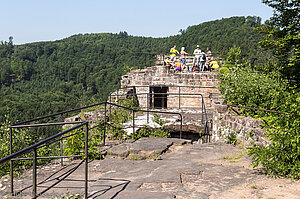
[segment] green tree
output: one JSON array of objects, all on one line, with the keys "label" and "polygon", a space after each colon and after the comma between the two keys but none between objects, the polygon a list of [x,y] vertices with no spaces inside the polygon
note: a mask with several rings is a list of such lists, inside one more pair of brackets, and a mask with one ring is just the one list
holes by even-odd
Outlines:
[{"label": "green tree", "polygon": [[274,65],[274,69],[276,70],[286,78],[293,80],[299,85],[300,81],[300,67],[299,63],[300,57],[300,36],[299,32],[300,28],[300,0],[263,0],[262,2],[271,7],[274,8],[274,15],[267,21],[263,27],[256,28],[260,31],[265,34],[265,38],[261,43],[260,41],[261,46],[267,49],[271,49],[274,55],[278,59],[278,63]]}]

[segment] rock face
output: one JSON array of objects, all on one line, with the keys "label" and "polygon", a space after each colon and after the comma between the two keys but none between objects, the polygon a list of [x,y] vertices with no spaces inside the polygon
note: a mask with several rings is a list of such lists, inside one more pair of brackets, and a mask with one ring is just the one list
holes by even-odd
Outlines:
[{"label": "rock face", "polygon": [[168,150],[170,146],[175,145],[183,145],[188,143],[191,144],[190,140],[179,139],[173,138],[165,139],[167,138],[140,138],[140,139],[134,142],[127,142],[113,147],[107,151],[107,155],[111,157],[117,157],[129,159],[143,160],[146,159],[154,159]]},{"label": "rock face", "polygon": [[217,118],[215,122],[218,127],[218,131],[222,133],[220,134],[214,134],[214,139],[219,140],[217,139],[223,138],[223,139],[229,136],[235,136],[237,140],[238,139],[242,141],[246,146],[250,146],[251,144],[255,144],[264,146],[270,143],[269,142],[269,141],[265,136],[266,131],[265,130],[261,128],[261,126],[264,122],[261,120],[254,120],[254,119],[250,117],[236,116],[229,114],[225,114]]},{"label": "rock face", "polygon": [[[167,151],[166,153],[162,153],[158,159],[153,158],[142,160],[138,157],[126,158],[120,158],[108,157],[102,160],[94,160],[89,163],[89,180],[88,184],[89,198],[113,198],[132,199],[149,198],[153,199],[170,198],[193,199],[224,198],[221,196],[228,193],[240,186],[244,186],[248,191],[244,193],[242,189],[237,193],[243,193],[251,196],[249,198],[258,198],[250,195],[254,190],[263,198],[283,198],[278,195],[272,195],[273,191],[282,187],[282,191],[280,194],[286,195],[289,191],[289,198],[297,198],[299,191],[299,182],[292,182],[286,183],[281,186],[274,186],[273,189],[263,189],[268,183],[269,178],[262,174],[260,170],[248,168],[250,160],[240,148],[220,142],[201,144],[190,144],[182,145],[181,141],[173,148],[168,146],[176,141],[168,138],[162,139],[144,138],[131,144],[131,150],[148,152],[153,151],[159,153],[163,151]],[[77,193],[82,195],[84,192],[84,165],[80,165],[75,171],[74,169],[79,161],[66,162],[64,168],[57,164],[45,165],[38,168],[38,192],[43,191],[48,186],[52,185],[65,176],[71,174],[65,179],[38,198],[51,198],[60,197],[68,192],[71,194]],[[30,198],[32,179],[32,172],[31,170],[15,178],[15,190],[22,190],[20,198]],[[2,188],[0,194],[1,199],[9,192],[9,178],[5,177],[1,180]],[[254,188],[255,183],[259,184],[261,182],[265,182],[265,185]],[[236,197],[231,193],[231,198],[245,198],[243,197]],[[264,196],[267,192],[272,193],[268,197]],[[293,185],[295,189],[288,188]]]},{"label": "rock face", "polygon": [[215,106],[213,117],[213,131],[212,140],[215,141],[222,139],[226,140],[231,139],[235,139],[235,141],[242,142],[244,146],[249,146],[253,144],[264,146],[269,144],[269,140],[265,136],[266,131],[260,126],[265,123],[261,120],[256,120],[249,116],[247,117],[234,115],[230,113],[229,109],[227,105],[215,104],[214,108]]}]

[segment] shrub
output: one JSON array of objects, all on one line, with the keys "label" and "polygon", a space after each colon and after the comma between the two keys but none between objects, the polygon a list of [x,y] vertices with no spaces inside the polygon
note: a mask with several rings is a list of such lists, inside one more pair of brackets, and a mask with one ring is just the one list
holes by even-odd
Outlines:
[{"label": "shrub", "polygon": [[226,74],[228,74],[230,72],[229,68],[225,67],[222,67],[219,69],[219,73],[223,75]]},{"label": "shrub", "polygon": [[[293,87],[289,81],[280,77],[278,71],[274,71],[266,73],[257,71],[251,73],[250,68],[239,67],[241,66],[234,59],[230,59],[230,72],[221,76],[221,80],[220,89],[227,99],[228,103],[231,104],[285,112],[286,114],[285,120],[282,115],[277,113],[269,113],[255,110],[249,111],[247,109],[247,113],[254,117],[259,118],[265,121],[269,128],[266,128],[267,132],[267,136],[271,143],[267,146],[252,145],[249,149],[249,156],[253,156],[252,164],[255,168],[260,164],[265,167],[268,174],[272,174],[278,176],[285,176],[296,179],[300,179],[300,105],[300,94],[296,87]],[[232,50],[231,54],[235,55]],[[233,58],[234,56],[229,57]]]},{"label": "shrub", "polygon": [[[17,128],[13,130],[13,153],[17,152],[43,139],[43,137],[39,138],[33,131],[31,133],[28,129],[22,128]],[[5,122],[0,125],[0,159],[10,155],[10,138],[9,134],[10,130],[8,127],[11,122],[6,118]],[[58,155],[58,143],[54,143],[41,148],[37,149],[37,154],[39,157],[48,156],[54,156]],[[28,168],[32,166],[32,161],[28,160],[23,161],[17,160],[19,161],[14,161],[14,169],[15,173],[19,173],[22,170]],[[0,177],[8,173],[10,169],[9,162],[5,162],[7,163],[0,164]],[[36,164],[42,164],[51,161],[48,159],[38,159]],[[22,155],[16,158],[27,157],[32,157],[32,153],[30,152]]]},{"label": "shrub", "polygon": [[[146,126],[144,126],[144,127],[138,130],[135,134],[135,135],[134,139],[138,139],[144,137],[153,137],[166,138],[170,137],[170,133],[168,131],[164,130],[161,128],[155,128],[153,129]],[[130,138],[132,138],[133,140],[132,134]]]}]

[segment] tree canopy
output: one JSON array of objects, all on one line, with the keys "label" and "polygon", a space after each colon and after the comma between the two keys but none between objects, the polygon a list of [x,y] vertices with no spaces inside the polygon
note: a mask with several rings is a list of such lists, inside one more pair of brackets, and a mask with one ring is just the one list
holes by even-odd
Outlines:
[{"label": "tree canopy", "polygon": [[[264,3],[274,8],[274,15],[262,27],[256,28],[264,34],[264,38],[260,43],[264,48],[272,51],[275,59],[270,59],[268,63],[257,65],[255,70],[253,71],[239,63],[245,62],[240,58],[241,48],[234,48],[228,52],[226,66],[231,70],[227,74],[223,74],[222,78],[221,89],[223,93],[227,98],[230,103],[239,105],[271,110],[280,112],[282,114],[273,114],[260,111],[252,111],[252,117],[258,118],[265,121],[266,137],[268,137],[270,142],[267,146],[261,146],[254,143],[249,149],[249,156],[252,156],[252,162],[254,167],[261,165],[266,168],[267,173],[277,176],[284,176],[296,179],[300,179],[300,175],[299,171],[300,167],[300,98],[299,88],[300,68],[299,63],[300,59],[299,52],[299,30],[300,22],[299,18],[300,14],[299,0],[263,0]],[[285,117],[281,116],[284,112]]]},{"label": "tree canopy", "polygon": [[[26,119],[105,100],[111,91],[119,86],[120,78],[131,68],[143,67],[145,59],[144,55],[136,54],[138,52],[167,52],[175,43],[178,47],[185,46],[188,53],[192,53],[198,43],[202,50],[209,46],[216,55],[221,57],[227,53],[228,49],[235,45],[241,47],[244,57],[260,57],[261,52],[257,42],[263,38],[261,34],[252,29],[261,25],[259,17],[234,17],[225,19],[213,21],[189,27],[180,34],[173,36],[162,38],[140,37],[128,35],[126,31],[118,34],[104,33],[74,35],[68,38],[51,42],[39,42],[20,45],[13,45],[13,37],[9,38],[9,42],[0,42],[0,121],[4,121],[4,115],[8,114],[13,121]],[[263,62],[264,58],[258,59]]]},{"label": "tree canopy", "polygon": [[264,3],[274,9],[274,15],[263,26],[258,28],[264,35],[265,39],[260,42],[262,46],[267,49],[271,49],[274,55],[278,60],[277,65],[274,66],[274,70],[276,70],[282,75],[286,78],[291,80],[295,82],[299,87],[300,83],[300,65],[299,61],[300,55],[300,36],[299,32],[300,28],[300,1],[296,0],[263,0],[263,4]]}]

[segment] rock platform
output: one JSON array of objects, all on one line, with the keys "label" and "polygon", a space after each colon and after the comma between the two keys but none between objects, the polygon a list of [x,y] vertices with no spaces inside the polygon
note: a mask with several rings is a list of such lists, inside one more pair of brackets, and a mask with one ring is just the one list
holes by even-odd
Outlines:
[{"label": "rock platform", "polygon": [[[244,198],[241,194],[234,197],[234,190],[239,190],[238,194],[248,189],[247,194],[245,198],[286,198],[277,195],[270,189],[272,195],[265,197],[263,195],[270,192],[260,187],[267,186],[271,179],[264,174],[262,169],[256,169],[248,168],[250,162],[250,158],[246,156],[244,151],[238,147],[221,142],[201,144],[193,144],[184,140],[164,138],[143,138],[135,142],[118,145],[109,149],[110,157],[106,156],[104,160],[94,160],[89,162],[89,198],[97,198],[144,199],[166,199],[170,198],[193,199],[232,198]],[[54,163],[42,166],[38,168],[38,192],[43,190],[60,179],[66,177],[63,181],[56,185],[50,190],[38,198],[53,198],[61,196],[67,193],[76,194],[84,194],[84,164],[78,166],[79,160],[65,162],[67,164],[62,168],[59,163]],[[0,198],[30,198],[32,177],[31,176],[31,170],[29,170],[15,180],[15,190],[24,190],[19,197],[6,196],[9,190],[9,178],[7,175],[1,179]],[[300,186],[299,182],[286,181],[282,182],[284,187],[273,187],[277,190],[283,190],[290,195],[288,198],[299,198],[297,194],[300,190]],[[140,155],[139,158],[129,154]],[[261,186],[259,182],[265,182]]]}]

